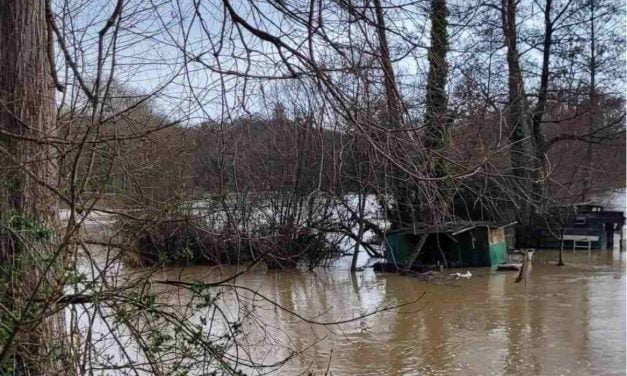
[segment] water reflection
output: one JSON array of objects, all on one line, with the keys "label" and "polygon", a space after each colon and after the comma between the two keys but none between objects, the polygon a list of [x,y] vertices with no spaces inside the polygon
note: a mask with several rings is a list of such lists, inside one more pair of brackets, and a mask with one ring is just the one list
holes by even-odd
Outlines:
[{"label": "water reflection", "polygon": [[[369,317],[340,326],[320,326],[308,324],[279,308],[257,301],[250,305],[255,314],[247,324],[246,344],[254,358],[267,362],[278,360],[296,350],[305,350],[281,369],[281,375],[313,371],[323,375],[328,366],[333,375],[444,375],[456,373],[471,375],[606,374],[625,374],[625,256],[617,251],[565,252],[566,267],[556,267],[557,253],[552,251],[536,252],[533,266],[525,283],[514,284],[515,272],[498,273],[487,268],[473,269],[474,278],[440,284],[428,284],[412,278],[389,274],[376,274],[371,270],[352,274],[342,267],[310,273],[292,273],[257,270],[238,278],[237,284],[251,288],[273,299],[285,308],[319,321],[340,320],[364,314],[384,304],[412,300],[426,290],[426,295],[417,305]],[[162,277],[213,281],[219,276],[203,267],[168,270]]]}]

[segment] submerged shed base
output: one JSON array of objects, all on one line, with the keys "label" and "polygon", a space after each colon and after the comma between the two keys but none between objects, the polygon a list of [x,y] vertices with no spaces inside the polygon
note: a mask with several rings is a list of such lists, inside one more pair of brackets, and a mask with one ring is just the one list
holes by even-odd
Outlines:
[{"label": "submerged shed base", "polygon": [[504,263],[506,264],[501,264],[497,265],[496,270],[499,271],[519,271],[522,267],[522,263]]}]

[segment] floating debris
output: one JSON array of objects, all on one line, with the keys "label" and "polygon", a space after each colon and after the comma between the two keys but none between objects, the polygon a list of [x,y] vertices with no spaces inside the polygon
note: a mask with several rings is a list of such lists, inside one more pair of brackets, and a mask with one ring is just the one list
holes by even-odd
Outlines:
[{"label": "floating debris", "polygon": [[472,273],[470,271],[466,271],[466,273],[459,273],[459,272],[451,274],[449,275],[454,277],[457,279],[462,278],[469,279],[472,277]]}]

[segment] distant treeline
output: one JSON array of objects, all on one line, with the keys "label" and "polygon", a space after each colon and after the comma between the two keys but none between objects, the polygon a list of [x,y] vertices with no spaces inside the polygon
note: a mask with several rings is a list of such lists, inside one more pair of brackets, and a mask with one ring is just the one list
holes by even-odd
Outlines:
[{"label": "distant treeline", "polygon": [[[112,136],[94,146],[94,163],[85,167],[102,173],[93,175],[91,187],[105,187],[105,199],[117,205],[131,205],[161,202],[173,198],[225,195],[236,193],[275,191],[289,191],[301,194],[315,190],[340,194],[355,192],[378,193],[386,172],[377,168],[371,143],[348,131],[340,124],[317,124],[308,116],[287,116],[282,110],[269,117],[247,117],[228,122],[207,121],[194,126],[172,123],[146,109],[101,126],[101,132]],[[584,110],[577,106],[551,108],[553,117],[566,120],[546,124],[545,131],[549,145],[547,154],[548,168],[547,177],[552,198],[561,203],[578,202],[595,193],[625,185],[625,132],[621,117],[622,99],[608,98],[604,116],[615,121],[590,138]],[[466,166],[480,166],[480,173],[462,179],[455,189],[458,195],[473,195],[472,185],[492,184],[497,176],[508,176],[509,165],[508,129],[504,128],[497,113],[470,113],[452,126],[450,142],[442,152],[447,160]],[[71,119],[66,129],[80,129],[81,119]],[[112,150],[118,150],[121,143],[126,153],[117,155]],[[125,138],[125,131],[143,136]],[[463,192],[465,186],[470,192]]]}]

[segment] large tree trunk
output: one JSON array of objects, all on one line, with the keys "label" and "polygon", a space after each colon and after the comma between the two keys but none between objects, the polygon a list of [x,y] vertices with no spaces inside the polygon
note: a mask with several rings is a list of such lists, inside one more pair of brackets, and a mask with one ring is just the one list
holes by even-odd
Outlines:
[{"label": "large tree trunk", "polygon": [[446,91],[446,87],[448,72],[448,64],[446,59],[446,55],[448,51],[448,39],[447,24],[448,10],[446,4],[446,0],[432,0],[430,16],[431,22],[430,45],[428,57],[429,63],[429,69],[426,96],[425,126],[426,130],[426,146],[432,148],[440,148],[444,146],[447,140],[447,116],[448,97]]},{"label": "large tree trunk", "polygon": [[51,73],[51,60],[49,56],[49,42],[44,3],[37,0],[26,1],[14,0],[0,1],[0,92],[0,128],[17,136],[2,135],[2,146],[12,154],[11,162],[4,156],[6,163],[1,166],[9,186],[5,190],[2,204],[6,207],[23,213],[38,221],[51,222],[56,214],[56,197],[45,185],[55,185],[57,176],[57,167],[51,146],[44,143],[31,142],[25,139],[41,139],[55,134],[56,114],[54,98],[54,86]]},{"label": "large tree trunk", "polygon": [[[386,103],[385,120],[389,129],[397,129],[402,126],[402,106],[397,87],[386,34],[386,23],[382,5],[380,0],[374,0],[373,3],[375,12],[377,31],[379,46],[379,58],[383,75],[383,82],[386,98]],[[390,213],[390,218],[393,229],[402,228],[410,225],[415,221],[416,217],[413,206],[415,200],[412,191],[411,180],[406,173],[392,165],[389,180],[389,184],[392,189],[394,200]],[[386,136],[386,146],[394,145],[395,132],[388,132]],[[388,139],[392,138],[391,143]]]},{"label": "large tree trunk", "polygon": [[[595,23],[595,5],[594,0],[591,0],[589,4],[590,10],[590,55],[589,66],[590,77],[589,100],[589,110],[587,116],[589,129],[588,131],[591,135],[595,129],[595,124],[599,117],[600,111],[598,111],[599,101],[596,89],[596,73],[597,65],[596,56]],[[584,173],[584,178],[580,199],[583,203],[588,199],[591,192],[593,172],[594,168],[593,153],[592,143],[588,142],[586,146],[585,161],[587,161]]]},{"label": "large tree trunk", "polygon": [[535,171],[534,194],[544,209],[548,196],[548,184],[546,180],[547,176],[546,172],[545,159],[546,150],[547,146],[542,127],[542,122],[547,109],[550,69],[551,52],[553,31],[554,31],[553,22],[551,19],[552,5],[552,0],[545,1],[544,18],[544,33],[542,68],[540,79],[540,85],[537,102],[533,110],[532,122],[532,126],[531,130],[532,134],[535,163]]},{"label": "large tree trunk", "polygon": [[531,134],[532,120],[528,101],[526,95],[517,45],[516,0],[502,0],[502,24],[507,52],[509,103],[508,117],[507,117],[510,135],[511,150],[510,157],[513,174],[517,179],[517,185],[522,188],[522,193],[529,195],[521,201],[520,221],[526,223],[529,218],[531,206],[529,202],[532,197],[532,172],[535,166],[534,159],[533,144]]},{"label": "large tree trunk", "polygon": [[[53,230],[57,211],[57,198],[47,187],[56,185],[57,167],[52,146],[43,142],[33,142],[55,134],[56,115],[52,74],[52,48],[46,20],[45,4],[43,0],[1,0],[0,5],[0,98],[0,179],[0,207],[3,227],[0,232],[0,265],[7,281],[0,288],[0,294],[14,314],[13,318],[3,317],[1,322],[9,328],[9,335],[1,337],[0,366],[4,372],[8,363],[17,374],[58,374],[60,360],[53,357],[53,352],[59,354],[58,340],[63,333],[63,314],[50,314],[42,304],[34,303],[34,295],[39,298],[52,291],[53,279],[43,273],[53,262],[49,260],[54,236],[43,236],[48,228]],[[19,319],[30,316],[28,323]]]},{"label": "large tree trunk", "polygon": [[[430,15],[431,26],[429,55],[428,53],[429,69],[426,91],[425,130],[425,145],[427,149],[436,150],[444,148],[448,142],[448,125],[449,121],[447,117],[448,99],[446,88],[448,73],[448,65],[446,56],[449,48],[448,37],[448,12],[446,0],[432,0]],[[440,222],[452,214],[452,199],[451,190],[445,187],[446,182],[438,182],[438,188],[440,199],[433,203],[427,216],[428,221],[432,223]],[[427,159],[427,167],[431,176],[444,176],[448,174],[448,169],[442,159],[435,157]]]}]

